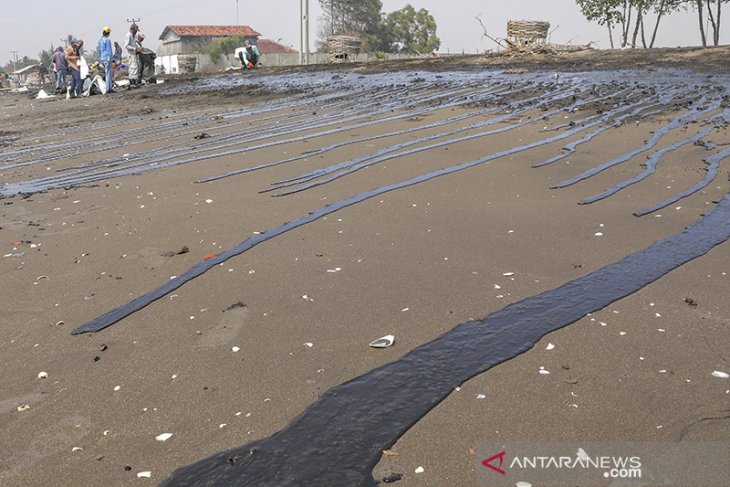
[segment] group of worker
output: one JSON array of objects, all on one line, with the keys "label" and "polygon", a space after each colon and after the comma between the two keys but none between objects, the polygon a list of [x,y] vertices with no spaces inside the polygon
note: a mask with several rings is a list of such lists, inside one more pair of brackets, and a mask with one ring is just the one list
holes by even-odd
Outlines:
[{"label": "group of worker", "polygon": [[[137,24],[133,22],[125,37],[123,48],[116,42],[112,43],[110,38],[111,30],[109,26],[103,27],[101,36],[98,42],[97,49],[100,59],[100,71],[103,71],[104,93],[114,93],[113,74],[116,66],[121,66],[123,49],[127,52],[129,88],[141,87],[144,73],[150,70],[154,72],[154,55],[150,50],[143,47],[144,35],[140,32]],[[69,98],[80,97],[83,90],[83,84],[79,62],[83,51],[84,41],[70,35],[70,45],[65,49],[59,46],[54,52],[51,63],[55,74],[56,82],[56,91],[60,93],[67,90],[67,76],[71,76],[71,81],[68,91]],[[258,65],[261,55],[257,46],[246,40],[243,48],[237,49],[235,55],[241,61],[243,68],[254,68]]]},{"label": "group of worker", "polygon": [[[60,93],[68,90],[69,99],[81,96],[83,89],[83,84],[79,62],[83,53],[84,40],[69,35],[70,39],[69,45],[65,50],[62,46],[57,47],[53,55],[51,63],[55,74],[55,83],[56,91]],[[110,37],[111,31],[110,26],[104,26],[96,49],[100,58],[100,65],[105,89],[104,93],[115,93],[113,75],[115,68],[121,66],[123,49],[117,41],[112,44]],[[144,36],[140,31],[136,23],[132,23],[128,32],[125,37],[124,48],[128,55],[129,87],[139,87],[142,82],[142,72],[147,67],[142,57]],[[71,78],[70,85],[67,85],[67,76]]]}]

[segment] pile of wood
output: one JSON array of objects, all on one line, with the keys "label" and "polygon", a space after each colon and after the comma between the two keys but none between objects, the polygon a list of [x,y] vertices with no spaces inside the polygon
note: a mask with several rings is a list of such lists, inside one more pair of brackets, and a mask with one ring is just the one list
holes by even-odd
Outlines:
[{"label": "pile of wood", "polygon": [[360,52],[362,47],[362,42],[360,38],[352,36],[340,35],[336,35],[327,37],[327,44],[330,63],[344,63],[355,59]]}]

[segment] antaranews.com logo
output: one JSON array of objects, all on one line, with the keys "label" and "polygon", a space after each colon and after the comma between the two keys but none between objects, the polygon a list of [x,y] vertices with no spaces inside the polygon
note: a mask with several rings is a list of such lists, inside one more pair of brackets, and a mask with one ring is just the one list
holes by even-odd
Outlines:
[{"label": "antaranews.com logo", "polygon": [[544,443],[540,444],[520,443],[505,445],[483,445],[479,450],[477,472],[477,485],[489,487],[543,485],[572,487],[576,485],[608,486],[617,480],[627,487],[649,484],[664,487],[707,486],[726,485],[730,472],[728,461],[730,451],[728,442],[716,443],[593,443]]},{"label": "antaranews.com logo", "polygon": [[508,475],[504,468],[519,474],[526,474],[529,470],[567,469],[571,470],[578,469],[592,469],[596,471],[602,471],[603,478],[617,479],[642,478],[641,457],[636,456],[628,457],[610,457],[606,456],[596,457],[591,457],[583,448],[579,448],[574,457],[565,456],[515,456],[507,461],[507,452],[503,451],[484,460],[482,465],[500,475]]}]

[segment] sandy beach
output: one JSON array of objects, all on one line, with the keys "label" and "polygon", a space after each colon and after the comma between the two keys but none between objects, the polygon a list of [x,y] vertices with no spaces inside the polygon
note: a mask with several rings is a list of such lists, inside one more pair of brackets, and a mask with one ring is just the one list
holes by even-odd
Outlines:
[{"label": "sandy beach", "polygon": [[[36,100],[22,94],[0,93],[0,272],[3,277],[0,329],[0,486],[159,484],[181,467],[276,434],[302,414],[328,390],[394,361],[460,325],[569,283],[685,230],[713,210],[730,190],[728,158],[728,49],[712,51],[657,50],[653,57],[636,53],[519,60],[473,57],[396,65],[287,69],[175,79],[134,91],[77,100]],[[513,441],[726,441],[730,436],[730,381],[712,372],[730,373],[730,244],[726,241],[628,295],[548,335],[489,370],[449,386],[451,392],[391,443],[372,446],[382,457],[352,459],[358,474],[407,486],[476,486],[479,444]],[[215,264],[205,273],[94,333],[71,332],[208,262]],[[316,463],[343,451],[360,440],[356,434],[331,450],[301,453],[315,459],[306,479],[272,480],[257,485],[367,485],[368,480],[317,481]],[[642,173],[656,153],[655,173],[589,205],[579,202]],[[634,216],[704,180],[707,184],[647,215]],[[372,426],[387,431],[402,409],[396,404]],[[214,260],[251,237],[261,242],[222,262]],[[387,334],[396,337],[393,346],[377,350],[367,344]],[[314,215],[280,234],[277,229]],[[614,161],[595,176],[584,173]],[[555,188],[581,174],[586,179]],[[364,194],[355,204],[336,204]]]}]

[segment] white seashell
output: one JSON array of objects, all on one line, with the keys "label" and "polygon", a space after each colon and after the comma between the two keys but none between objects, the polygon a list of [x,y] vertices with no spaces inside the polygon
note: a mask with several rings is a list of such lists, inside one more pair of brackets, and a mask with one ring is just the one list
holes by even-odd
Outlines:
[{"label": "white seashell", "polygon": [[79,447],[73,447],[72,450],[72,452],[83,451],[83,448]]},{"label": "white seashell", "polygon": [[39,372],[37,376],[37,379],[44,379],[48,378],[48,373],[43,371],[41,372]]},{"label": "white seashell", "polygon": [[421,466],[420,466],[415,469],[415,473],[422,473],[426,470]]},{"label": "white seashell", "polygon": [[211,199],[207,199],[204,201],[208,204],[214,203],[213,202],[213,200]]},{"label": "white seashell", "polygon": [[24,405],[21,405],[16,408],[18,412],[22,412],[26,411],[30,409],[30,405],[26,404],[22,404]]},{"label": "white seashell", "polygon": [[114,387],[114,390],[115,392],[120,390],[121,388],[122,387],[118,385]]},{"label": "white seashell", "polygon": [[152,474],[151,471],[142,471],[144,472],[139,472],[137,475],[138,478],[151,478]]},{"label": "white seashell", "polygon": [[238,352],[240,351],[240,347],[236,346],[235,346],[231,349],[233,353]]},{"label": "white seashell", "polygon": [[528,482],[518,482],[514,485],[516,485],[516,487],[534,487]]},{"label": "white seashell", "polygon": [[375,348],[386,348],[392,346],[394,342],[395,338],[393,335],[387,335],[382,337],[371,342],[368,346]]},{"label": "white seashell", "polygon": [[551,350],[555,349],[555,345],[553,343],[549,343],[546,347],[546,350],[550,351]]},{"label": "white seashell", "polygon": [[596,232],[594,235],[598,237],[600,237],[604,235],[602,232]]},{"label": "white seashell", "polygon": [[514,275],[514,272],[507,272],[502,274],[504,275],[502,276],[510,277]]},{"label": "white seashell", "polygon": [[164,433],[155,437],[156,441],[163,442],[164,442],[170,439],[173,435],[174,434],[168,433]]},{"label": "white seashell", "polygon": [[311,348],[313,347],[313,343],[309,342],[305,343],[304,342],[304,346],[308,347],[306,348]]},{"label": "white seashell", "polygon": [[718,371],[714,371],[711,375],[714,377],[723,379],[727,379],[730,378],[730,374],[724,372]]},{"label": "white seashell", "polygon": [[478,398],[476,399],[482,400],[486,398],[486,395],[482,394],[478,394],[476,397]]}]

